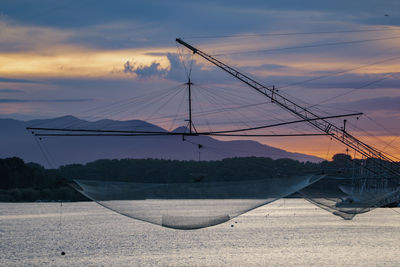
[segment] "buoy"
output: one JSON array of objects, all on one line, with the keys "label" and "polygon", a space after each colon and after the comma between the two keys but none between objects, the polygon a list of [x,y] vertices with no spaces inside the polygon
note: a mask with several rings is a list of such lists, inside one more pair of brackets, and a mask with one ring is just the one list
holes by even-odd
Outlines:
[{"label": "buoy", "polygon": [[64,250],[63,252],[62,250],[61,255],[64,256],[65,254]]}]

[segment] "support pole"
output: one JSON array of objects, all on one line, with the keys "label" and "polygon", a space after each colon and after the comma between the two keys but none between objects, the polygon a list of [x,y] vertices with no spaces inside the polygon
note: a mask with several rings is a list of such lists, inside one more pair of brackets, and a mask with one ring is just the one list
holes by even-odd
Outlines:
[{"label": "support pole", "polygon": [[192,84],[190,78],[188,80],[187,86],[188,84],[188,102],[189,120],[188,118],[189,126],[189,133],[192,134],[192,127],[193,129],[192,122],[192,105],[191,90],[191,86]]}]

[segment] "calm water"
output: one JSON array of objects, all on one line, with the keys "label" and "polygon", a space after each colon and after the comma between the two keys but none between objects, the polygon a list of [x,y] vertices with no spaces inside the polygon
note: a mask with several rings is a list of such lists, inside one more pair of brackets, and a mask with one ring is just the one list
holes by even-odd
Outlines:
[{"label": "calm water", "polygon": [[[64,203],[62,208],[61,225],[60,229],[60,205],[56,203],[0,203],[0,265],[5,266],[27,265],[88,266],[134,266],[138,265],[207,266],[236,265],[331,266],[400,266],[400,213],[400,209],[378,209],[366,214],[357,216],[353,221],[345,221],[313,206],[306,201],[295,199],[278,201],[241,216],[227,223],[209,228],[191,231],[172,230],[127,218],[109,211],[94,203]],[[65,256],[59,255],[62,250],[66,252]]]}]

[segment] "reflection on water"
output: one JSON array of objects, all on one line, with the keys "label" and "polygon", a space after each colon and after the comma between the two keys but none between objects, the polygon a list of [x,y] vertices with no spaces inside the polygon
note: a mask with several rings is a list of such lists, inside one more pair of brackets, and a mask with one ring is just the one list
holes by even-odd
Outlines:
[{"label": "reflection on water", "polygon": [[[390,209],[380,209],[355,217],[353,221],[345,221],[300,199],[282,199],[271,204],[264,206],[223,224],[204,229],[189,231],[174,230],[134,220],[114,213],[94,203],[64,203],[62,209],[62,221],[60,229],[60,205],[56,203],[0,203],[0,265],[51,265],[64,266],[101,265],[185,265],[206,265],[210,266],[231,265],[294,265],[319,266],[323,265],[370,266],[382,265],[389,266],[400,266],[400,214]],[[66,252],[65,256],[60,255],[61,250]]]}]

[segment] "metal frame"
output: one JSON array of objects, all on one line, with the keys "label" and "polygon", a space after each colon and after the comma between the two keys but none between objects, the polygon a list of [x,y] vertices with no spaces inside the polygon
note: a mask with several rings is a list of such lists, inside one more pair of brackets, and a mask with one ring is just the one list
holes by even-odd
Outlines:
[{"label": "metal frame", "polygon": [[380,166],[388,171],[392,174],[400,177],[400,172],[392,168],[392,165],[399,169],[399,164],[391,159],[389,155],[363,142],[347,132],[345,127],[338,127],[304,107],[297,104],[293,101],[282,95],[274,87],[270,88],[258,82],[252,78],[230,66],[213,57],[185,42],[181,39],[177,37],[176,42],[184,46],[196,54],[200,56],[249,86],[270,99],[272,102],[295,115],[311,125],[352,149],[364,156],[368,158],[374,158],[392,163],[390,167],[380,164]]}]

